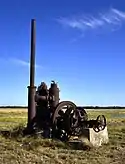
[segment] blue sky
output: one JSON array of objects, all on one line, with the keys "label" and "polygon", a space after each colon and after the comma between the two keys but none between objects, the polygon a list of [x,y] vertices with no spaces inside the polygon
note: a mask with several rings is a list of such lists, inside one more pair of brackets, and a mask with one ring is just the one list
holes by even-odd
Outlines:
[{"label": "blue sky", "polygon": [[78,105],[125,105],[125,35],[125,0],[107,0],[103,1],[97,0],[89,0],[85,1],[81,0],[65,0],[61,1],[57,0],[43,0],[45,1],[37,0],[5,0],[0,2],[0,19],[1,23],[0,34],[0,76],[1,74],[0,83],[0,105],[27,105],[27,87],[29,84],[29,67],[30,45],[30,22],[32,18],[36,18],[36,30],[37,34],[36,39],[36,65],[37,63],[35,78],[35,83],[37,87],[41,81],[45,81],[49,87],[51,80],[57,80],[60,88],[60,96],[61,100],[68,100],[73,101]]}]

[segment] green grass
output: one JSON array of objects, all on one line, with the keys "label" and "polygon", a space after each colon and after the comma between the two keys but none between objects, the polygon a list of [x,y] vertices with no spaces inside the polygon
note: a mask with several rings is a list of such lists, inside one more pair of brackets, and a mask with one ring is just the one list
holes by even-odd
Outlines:
[{"label": "green grass", "polygon": [[[53,163],[60,164],[125,164],[125,118],[119,117],[120,114],[125,114],[125,110],[109,110],[87,110],[88,115],[90,119],[95,119],[99,114],[103,114],[106,116],[109,136],[109,143],[98,148],[93,148],[87,151],[79,150],[74,150],[70,147],[64,143],[57,141],[49,139],[45,139],[33,137],[22,137],[22,135],[16,136],[15,137],[11,136],[12,133],[7,137],[0,135],[0,164],[19,164],[17,163],[24,164],[34,164],[38,163],[45,164],[43,163],[51,164],[55,164]],[[23,109],[23,110],[19,109],[15,110],[8,109],[0,110],[0,130],[8,130],[11,132],[15,132],[20,129],[24,126],[26,126],[27,120],[27,110]]]}]

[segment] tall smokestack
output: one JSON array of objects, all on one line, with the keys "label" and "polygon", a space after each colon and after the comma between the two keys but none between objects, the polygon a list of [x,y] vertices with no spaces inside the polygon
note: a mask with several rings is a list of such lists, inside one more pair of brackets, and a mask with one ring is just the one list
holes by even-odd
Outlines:
[{"label": "tall smokestack", "polygon": [[30,86],[28,86],[28,125],[27,125],[29,128],[33,128],[31,127],[33,119],[35,116],[36,112],[35,109],[36,111],[35,106],[35,100],[34,98],[36,90],[36,86],[34,86],[35,76],[35,52],[36,36],[36,23],[35,19],[32,19],[31,22],[31,49],[30,64]]}]

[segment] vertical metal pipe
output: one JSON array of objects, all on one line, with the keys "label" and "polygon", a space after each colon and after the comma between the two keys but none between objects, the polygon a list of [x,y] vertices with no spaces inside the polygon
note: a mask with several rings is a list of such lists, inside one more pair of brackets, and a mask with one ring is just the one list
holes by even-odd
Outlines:
[{"label": "vertical metal pipe", "polygon": [[31,49],[30,64],[30,86],[28,86],[28,124],[27,126],[31,128],[32,128],[31,126],[33,119],[35,116],[35,99],[34,99],[36,88],[34,85],[35,73],[35,47],[36,39],[36,35],[35,30],[36,32],[36,27],[35,23],[36,23],[35,19],[32,19],[31,22]]},{"label": "vertical metal pipe", "polygon": [[34,84],[35,70],[35,50],[36,36],[36,23],[35,19],[32,19],[31,22],[31,51],[30,66],[30,86],[32,87],[33,86],[34,88]]}]

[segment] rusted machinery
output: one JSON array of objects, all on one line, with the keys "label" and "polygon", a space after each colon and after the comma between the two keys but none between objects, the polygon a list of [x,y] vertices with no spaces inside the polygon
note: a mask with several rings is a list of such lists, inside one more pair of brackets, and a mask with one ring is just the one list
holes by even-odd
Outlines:
[{"label": "rusted machinery", "polygon": [[[36,39],[35,31],[36,27],[35,23],[35,19],[31,19],[31,46],[30,67],[30,84],[28,87],[28,122],[27,127],[24,131],[24,134],[28,134],[37,133],[42,131],[44,133],[42,133],[44,137],[50,137],[59,139],[63,141],[65,141],[69,140],[70,136],[78,136],[82,133],[84,128],[90,128],[90,127],[94,129],[94,131],[98,132],[106,128],[106,120],[104,116],[103,115],[98,116],[96,120],[88,120],[88,116],[86,112],[83,108],[79,107],[76,106],[73,102],[69,101],[65,101],[59,102],[59,89],[57,85],[53,80],[49,89],[47,89],[47,85],[43,82],[41,84],[37,89],[37,92],[34,84],[35,82],[35,42],[36,44],[35,37]],[[34,99],[34,95],[35,97],[35,102]]]},{"label": "rusted machinery", "polygon": [[59,102],[59,89],[57,85],[53,80],[49,89],[47,89],[47,85],[43,82],[41,84],[38,88],[36,92],[35,98],[36,104],[36,116],[33,122],[33,127],[35,132],[40,132],[42,133],[44,137],[49,137],[56,138],[62,141],[68,141],[71,136],[78,136],[82,134],[83,129],[88,128],[93,128],[95,132],[98,132],[105,129],[106,125],[106,119],[104,115],[99,115],[96,120],[88,120],[88,116],[85,110],[81,107],[77,107],[73,102],[69,101],[65,101]]}]

